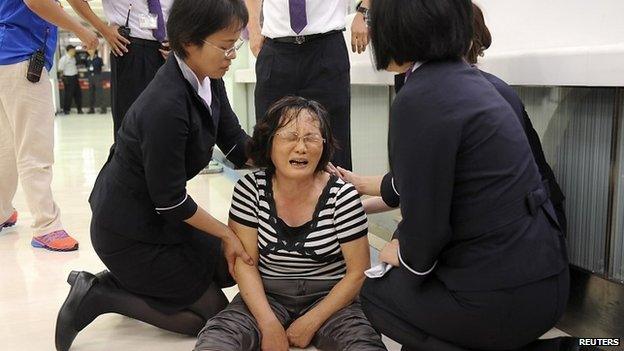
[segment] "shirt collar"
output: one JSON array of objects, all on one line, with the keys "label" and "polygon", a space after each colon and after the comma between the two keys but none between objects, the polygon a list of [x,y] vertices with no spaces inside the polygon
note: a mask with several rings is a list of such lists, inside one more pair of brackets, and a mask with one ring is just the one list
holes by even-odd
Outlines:
[{"label": "shirt collar", "polygon": [[194,72],[190,68],[178,55],[174,53],[175,58],[181,70],[182,74],[186,80],[190,83],[193,88],[204,101],[209,109],[211,110],[212,95],[210,77],[205,77],[202,83],[198,78]]},{"label": "shirt collar", "polygon": [[184,77],[191,85],[196,91],[199,91],[200,84],[199,80],[195,74],[185,62],[176,54],[174,54],[176,61],[177,61],[180,68]]}]

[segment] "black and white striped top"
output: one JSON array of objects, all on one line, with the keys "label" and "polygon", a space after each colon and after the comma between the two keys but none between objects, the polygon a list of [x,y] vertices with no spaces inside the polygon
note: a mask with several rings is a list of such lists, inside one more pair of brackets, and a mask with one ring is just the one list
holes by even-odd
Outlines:
[{"label": "black and white striped top", "polygon": [[264,171],[258,171],[245,176],[238,181],[235,187],[229,217],[242,225],[258,229],[259,270],[262,277],[271,279],[310,279],[325,280],[342,278],[346,272],[346,265],[340,245],[367,235],[368,229],[367,218],[362,206],[359,195],[354,186],[332,175],[320,197],[311,221],[305,224],[304,227],[288,228],[284,222],[277,217],[275,204],[272,194],[271,176]]}]

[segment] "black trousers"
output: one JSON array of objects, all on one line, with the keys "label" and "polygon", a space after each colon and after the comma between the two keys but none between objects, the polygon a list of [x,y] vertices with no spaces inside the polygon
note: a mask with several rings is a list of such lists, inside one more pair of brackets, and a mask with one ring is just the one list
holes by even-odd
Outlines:
[{"label": "black trousers", "polygon": [[89,76],[89,107],[92,112],[95,108],[97,95],[100,95],[101,111],[106,111],[107,108],[104,100],[101,95],[103,94],[102,81],[101,74],[94,74]]},{"label": "black trousers", "polygon": [[404,269],[394,269],[381,279],[367,279],[361,293],[362,308],[372,325],[382,333],[402,344],[405,350],[435,350],[439,351],[482,350],[514,350],[529,344],[552,328],[563,314],[567,303],[569,290],[569,271],[566,267],[560,274],[523,286],[500,290],[471,292],[450,290],[434,276],[430,276],[421,286],[411,287],[409,282],[415,279]]},{"label": "black trousers", "polygon": [[78,75],[73,76],[64,76],[63,81],[65,90],[64,94],[63,109],[64,113],[69,114],[71,109],[72,100],[74,100],[79,113],[82,109],[82,95],[81,90],[79,84]]},{"label": "black trousers", "polygon": [[332,162],[345,168],[352,169],[350,127],[350,65],[347,48],[342,33],[334,33],[319,39],[302,44],[279,43],[269,39],[265,41],[264,45],[258,56],[256,67],[257,82],[255,92],[256,121],[261,120],[271,104],[287,95],[296,95],[318,101],[328,110],[333,134],[337,140],[340,148],[334,156]]},{"label": "black trousers", "polygon": [[129,51],[122,56],[111,55],[111,105],[114,127],[114,138],[117,139],[117,132],[121,126],[124,116],[130,107],[151,81],[160,67],[164,63],[164,59],[158,50],[160,47],[160,42],[131,38],[131,43],[128,47]]}]

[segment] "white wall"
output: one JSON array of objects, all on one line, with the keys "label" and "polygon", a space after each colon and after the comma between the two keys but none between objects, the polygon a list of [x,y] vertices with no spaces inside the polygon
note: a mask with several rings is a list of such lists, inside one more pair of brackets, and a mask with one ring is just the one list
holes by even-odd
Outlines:
[{"label": "white wall", "polygon": [[492,51],[501,52],[523,50],[534,50],[564,47],[593,46],[620,44],[624,44],[624,0],[476,0],[484,12],[487,23],[493,35],[493,42]]},{"label": "white wall", "polygon": [[500,76],[511,84],[524,85],[614,86],[624,86],[624,0],[474,0],[483,9],[487,24],[493,36],[493,43],[482,62],[482,67]]}]

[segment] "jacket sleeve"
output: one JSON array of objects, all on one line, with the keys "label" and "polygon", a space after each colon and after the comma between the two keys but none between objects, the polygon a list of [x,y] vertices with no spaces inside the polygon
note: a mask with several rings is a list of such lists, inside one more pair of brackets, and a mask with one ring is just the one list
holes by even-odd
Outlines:
[{"label": "jacket sleeve", "polygon": [[217,135],[217,144],[228,160],[232,162],[238,167],[242,167],[247,160],[246,149],[247,142],[250,138],[246,132],[241,127],[238,118],[232,109],[228,99],[224,84],[221,79],[216,86],[218,90],[217,95],[220,100],[220,119]]},{"label": "jacket sleeve", "polygon": [[[400,195],[402,219],[398,226],[400,248],[399,253],[401,268],[407,270],[417,276],[423,276],[432,272],[436,265],[438,256],[444,246],[449,242],[452,232],[450,220],[455,174],[455,164],[461,137],[461,120],[447,115],[441,115],[438,108],[423,109],[418,107],[418,102],[404,100],[394,106],[390,131],[390,137],[392,141],[390,149],[395,188]],[[416,279],[416,285],[423,281]]]},{"label": "jacket sleeve", "polygon": [[197,211],[197,205],[191,197],[186,193],[186,145],[190,129],[187,117],[188,112],[181,108],[177,107],[176,102],[172,101],[157,109],[153,108],[144,110],[138,113],[151,113],[150,118],[139,127],[140,144],[146,181],[149,194],[156,212],[170,221],[182,221],[191,217]]},{"label": "jacket sleeve", "polygon": [[389,206],[394,208],[399,207],[400,203],[400,195],[397,190],[395,184],[394,177],[391,171],[383,177],[380,189],[381,196],[385,204]]}]

